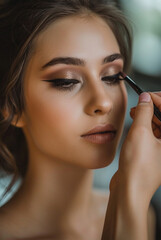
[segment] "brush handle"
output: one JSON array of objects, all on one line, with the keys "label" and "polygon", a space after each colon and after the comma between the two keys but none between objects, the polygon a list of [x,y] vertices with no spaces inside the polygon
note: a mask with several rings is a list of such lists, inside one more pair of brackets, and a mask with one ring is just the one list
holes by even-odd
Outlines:
[{"label": "brush handle", "polygon": [[141,89],[130,77],[126,75],[124,78],[125,81],[132,87],[135,92],[139,95],[145,91]]},{"label": "brush handle", "polygon": [[[133,88],[135,92],[139,95],[144,92],[130,77],[126,75],[127,76],[123,76],[125,81]],[[157,108],[155,104],[153,104],[154,106],[154,114],[161,122],[161,113],[158,108]]]}]

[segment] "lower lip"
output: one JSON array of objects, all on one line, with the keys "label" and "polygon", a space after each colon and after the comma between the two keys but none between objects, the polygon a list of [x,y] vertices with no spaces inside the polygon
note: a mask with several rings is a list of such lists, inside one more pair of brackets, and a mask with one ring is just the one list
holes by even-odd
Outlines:
[{"label": "lower lip", "polygon": [[113,141],[116,135],[116,132],[106,132],[108,133],[104,133],[100,134],[102,133],[94,134],[86,135],[82,136],[85,140],[91,142],[91,143],[100,144],[105,144],[110,142]]}]

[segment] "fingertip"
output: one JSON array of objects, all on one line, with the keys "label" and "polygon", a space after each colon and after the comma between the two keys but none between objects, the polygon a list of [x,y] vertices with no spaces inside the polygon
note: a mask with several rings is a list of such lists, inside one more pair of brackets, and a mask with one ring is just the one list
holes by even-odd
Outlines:
[{"label": "fingertip", "polygon": [[149,103],[151,101],[151,97],[149,93],[145,92],[144,92],[140,94],[139,97],[139,103]]},{"label": "fingertip", "polygon": [[135,113],[135,109],[133,107],[130,112],[130,116],[133,120]]}]

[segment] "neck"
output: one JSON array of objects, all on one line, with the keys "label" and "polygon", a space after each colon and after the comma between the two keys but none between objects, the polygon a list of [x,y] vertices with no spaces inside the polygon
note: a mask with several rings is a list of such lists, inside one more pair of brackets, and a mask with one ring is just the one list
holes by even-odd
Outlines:
[{"label": "neck", "polygon": [[44,226],[46,223],[48,229],[53,229],[53,222],[56,229],[68,229],[75,224],[79,225],[83,221],[88,220],[90,201],[91,203],[91,197],[93,176],[92,171],[71,165],[60,162],[54,161],[41,161],[41,163],[39,158],[39,161],[30,161],[27,174],[23,184],[21,188],[17,194],[17,198],[19,199],[19,206],[26,209],[27,214],[36,219],[40,223]]}]

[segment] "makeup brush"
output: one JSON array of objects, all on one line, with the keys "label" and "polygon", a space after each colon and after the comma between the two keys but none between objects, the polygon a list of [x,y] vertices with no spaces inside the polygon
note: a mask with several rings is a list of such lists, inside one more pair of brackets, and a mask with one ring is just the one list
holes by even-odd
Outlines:
[{"label": "makeup brush", "polygon": [[[146,92],[142,90],[131,78],[124,73],[122,72],[120,72],[120,76],[123,77],[119,80],[124,80],[132,87],[135,92],[139,95],[144,92]],[[154,114],[161,122],[161,113],[158,108],[157,108],[155,104],[153,104],[154,106]]]}]

